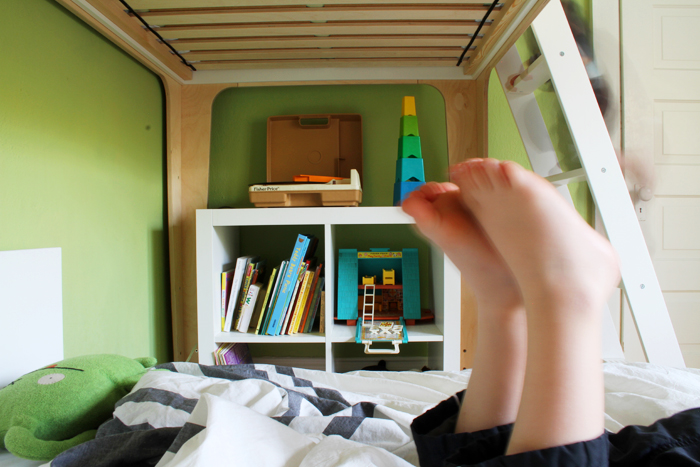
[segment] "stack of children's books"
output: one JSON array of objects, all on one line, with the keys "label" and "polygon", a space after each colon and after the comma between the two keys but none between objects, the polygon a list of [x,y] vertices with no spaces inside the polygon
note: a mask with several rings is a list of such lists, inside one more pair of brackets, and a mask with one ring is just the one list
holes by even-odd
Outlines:
[{"label": "stack of children's books", "polygon": [[244,343],[221,343],[214,353],[214,357],[215,365],[226,365],[249,364],[253,363],[248,344]]},{"label": "stack of children's books", "polygon": [[234,330],[266,335],[281,335],[311,332],[319,312],[325,279],[322,273],[322,263],[318,263],[314,255],[319,240],[311,235],[298,234],[291,256],[270,272],[269,277],[265,278],[266,261],[257,256],[243,256],[238,258],[234,268],[221,274],[222,306],[222,330],[228,332]]}]

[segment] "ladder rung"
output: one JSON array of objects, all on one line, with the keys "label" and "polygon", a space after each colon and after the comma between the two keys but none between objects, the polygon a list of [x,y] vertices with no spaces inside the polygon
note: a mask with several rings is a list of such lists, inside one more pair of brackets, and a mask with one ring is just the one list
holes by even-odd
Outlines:
[{"label": "ladder rung", "polygon": [[585,170],[581,168],[545,177],[547,180],[555,186],[559,186],[566,185],[570,183],[578,182],[587,180],[587,176]]},{"label": "ladder rung", "polygon": [[[374,320],[374,310],[375,284],[364,284],[363,310],[363,325],[369,318],[373,324]],[[367,312],[368,307],[371,311]],[[366,299],[371,298],[369,302]]]},{"label": "ladder rung", "polygon": [[540,55],[531,65],[520,74],[508,80],[508,84],[507,88],[508,92],[516,94],[528,94],[532,93],[542,85],[551,79],[551,74],[545,59],[544,55]]}]

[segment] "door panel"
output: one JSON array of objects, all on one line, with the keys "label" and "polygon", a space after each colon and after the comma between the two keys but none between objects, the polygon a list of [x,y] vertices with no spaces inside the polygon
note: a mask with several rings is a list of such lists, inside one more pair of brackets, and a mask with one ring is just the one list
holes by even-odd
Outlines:
[{"label": "door panel", "polygon": [[[700,0],[621,0],[621,14],[623,139],[626,167],[644,166],[654,173],[654,180],[648,183],[654,195],[648,202],[637,200],[646,215],[640,222],[687,366],[700,367]],[[623,337],[634,341],[635,336],[630,330],[631,324],[624,323]],[[639,356],[636,343],[624,347]]]}]

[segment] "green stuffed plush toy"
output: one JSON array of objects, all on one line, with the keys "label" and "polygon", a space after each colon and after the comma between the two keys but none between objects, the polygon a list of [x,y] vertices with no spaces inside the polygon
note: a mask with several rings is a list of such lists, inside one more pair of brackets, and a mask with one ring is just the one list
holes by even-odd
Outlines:
[{"label": "green stuffed plush toy", "polygon": [[42,461],[52,459],[63,451],[94,438],[98,426],[111,417],[116,402],[128,393],[148,368],[157,363],[155,358],[132,359],[116,355],[105,354],[70,358],[27,374],[0,390],[0,448],[4,448],[19,457]]}]

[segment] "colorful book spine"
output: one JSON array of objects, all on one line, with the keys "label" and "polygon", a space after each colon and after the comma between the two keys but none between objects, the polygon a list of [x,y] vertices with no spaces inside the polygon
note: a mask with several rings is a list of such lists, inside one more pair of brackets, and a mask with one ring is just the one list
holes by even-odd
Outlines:
[{"label": "colorful book spine", "polygon": [[263,327],[260,332],[262,334],[267,334],[272,314],[277,302],[277,300],[279,297],[279,293],[283,279],[286,273],[288,266],[288,261],[285,260],[281,263],[277,279],[270,302],[266,311],[264,320]]},{"label": "colorful book spine", "polygon": [[230,296],[232,282],[233,280],[234,270],[229,270],[221,273],[221,330],[224,331],[225,329],[225,322],[228,300]]},{"label": "colorful book spine", "polygon": [[305,325],[304,332],[308,333],[312,331],[314,322],[316,318],[320,306],[323,287],[325,281],[325,277],[321,277],[317,283],[311,305],[309,311],[309,317]]},{"label": "colorful book spine", "polygon": [[241,311],[241,317],[238,325],[236,329],[240,332],[247,332],[249,326],[252,318],[261,289],[263,285],[259,283],[255,283],[250,285],[250,286]]},{"label": "colorful book spine", "polygon": [[294,248],[290,259],[288,267],[281,285],[281,289],[270,320],[270,324],[267,330],[266,334],[271,335],[279,335],[280,330],[284,316],[284,312],[288,307],[295,286],[299,268],[303,261],[309,242],[309,237],[299,234],[295,242]]},{"label": "colorful book spine", "polygon": [[321,291],[321,297],[319,306],[320,312],[320,322],[319,331],[322,335],[325,331],[325,291]]},{"label": "colorful book spine", "polygon": [[299,332],[299,328],[304,309],[306,308],[306,304],[308,299],[309,293],[315,272],[313,271],[307,271],[300,287],[300,294],[295,307],[289,334],[295,334]]},{"label": "colorful book spine", "polygon": [[233,317],[244,276],[247,265],[253,257],[251,256],[242,256],[237,259],[229,297],[227,308],[224,331],[231,331],[233,326]]},{"label": "colorful book spine", "polygon": [[251,261],[247,266],[245,275],[239,296],[239,300],[234,315],[234,323],[233,327],[237,330],[239,323],[240,325],[241,312],[246,299],[253,275],[255,269],[256,263]]},{"label": "colorful book spine", "polygon": [[306,264],[301,268],[297,277],[296,283],[288,306],[285,312],[285,316],[282,325],[280,329],[280,334],[288,334],[289,325],[291,322],[291,318],[293,313],[294,307],[296,303],[300,289],[300,285],[303,279],[305,272],[304,267],[308,267],[308,264]]},{"label": "colorful book spine", "polygon": [[299,328],[299,332],[305,332],[306,327],[306,323],[308,319],[310,308],[310,306],[313,301],[314,296],[316,292],[316,286],[319,280],[321,273],[323,264],[321,263],[315,268],[314,273],[313,280],[310,286],[309,293],[305,307],[302,314],[301,322]]},{"label": "colorful book spine", "polygon": [[222,343],[214,353],[215,355],[215,361],[217,365],[225,365],[248,364],[253,363],[248,344],[244,343]]},{"label": "colorful book spine", "polygon": [[264,321],[265,310],[266,310],[271,296],[274,288],[275,281],[277,274],[278,268],[274,268],[270,275],[270,276],[266,290],[264,301],[259,309],[259,316],[254,316],[253,321],[255,326],[254,334],[260,334],[260,330]]}]

